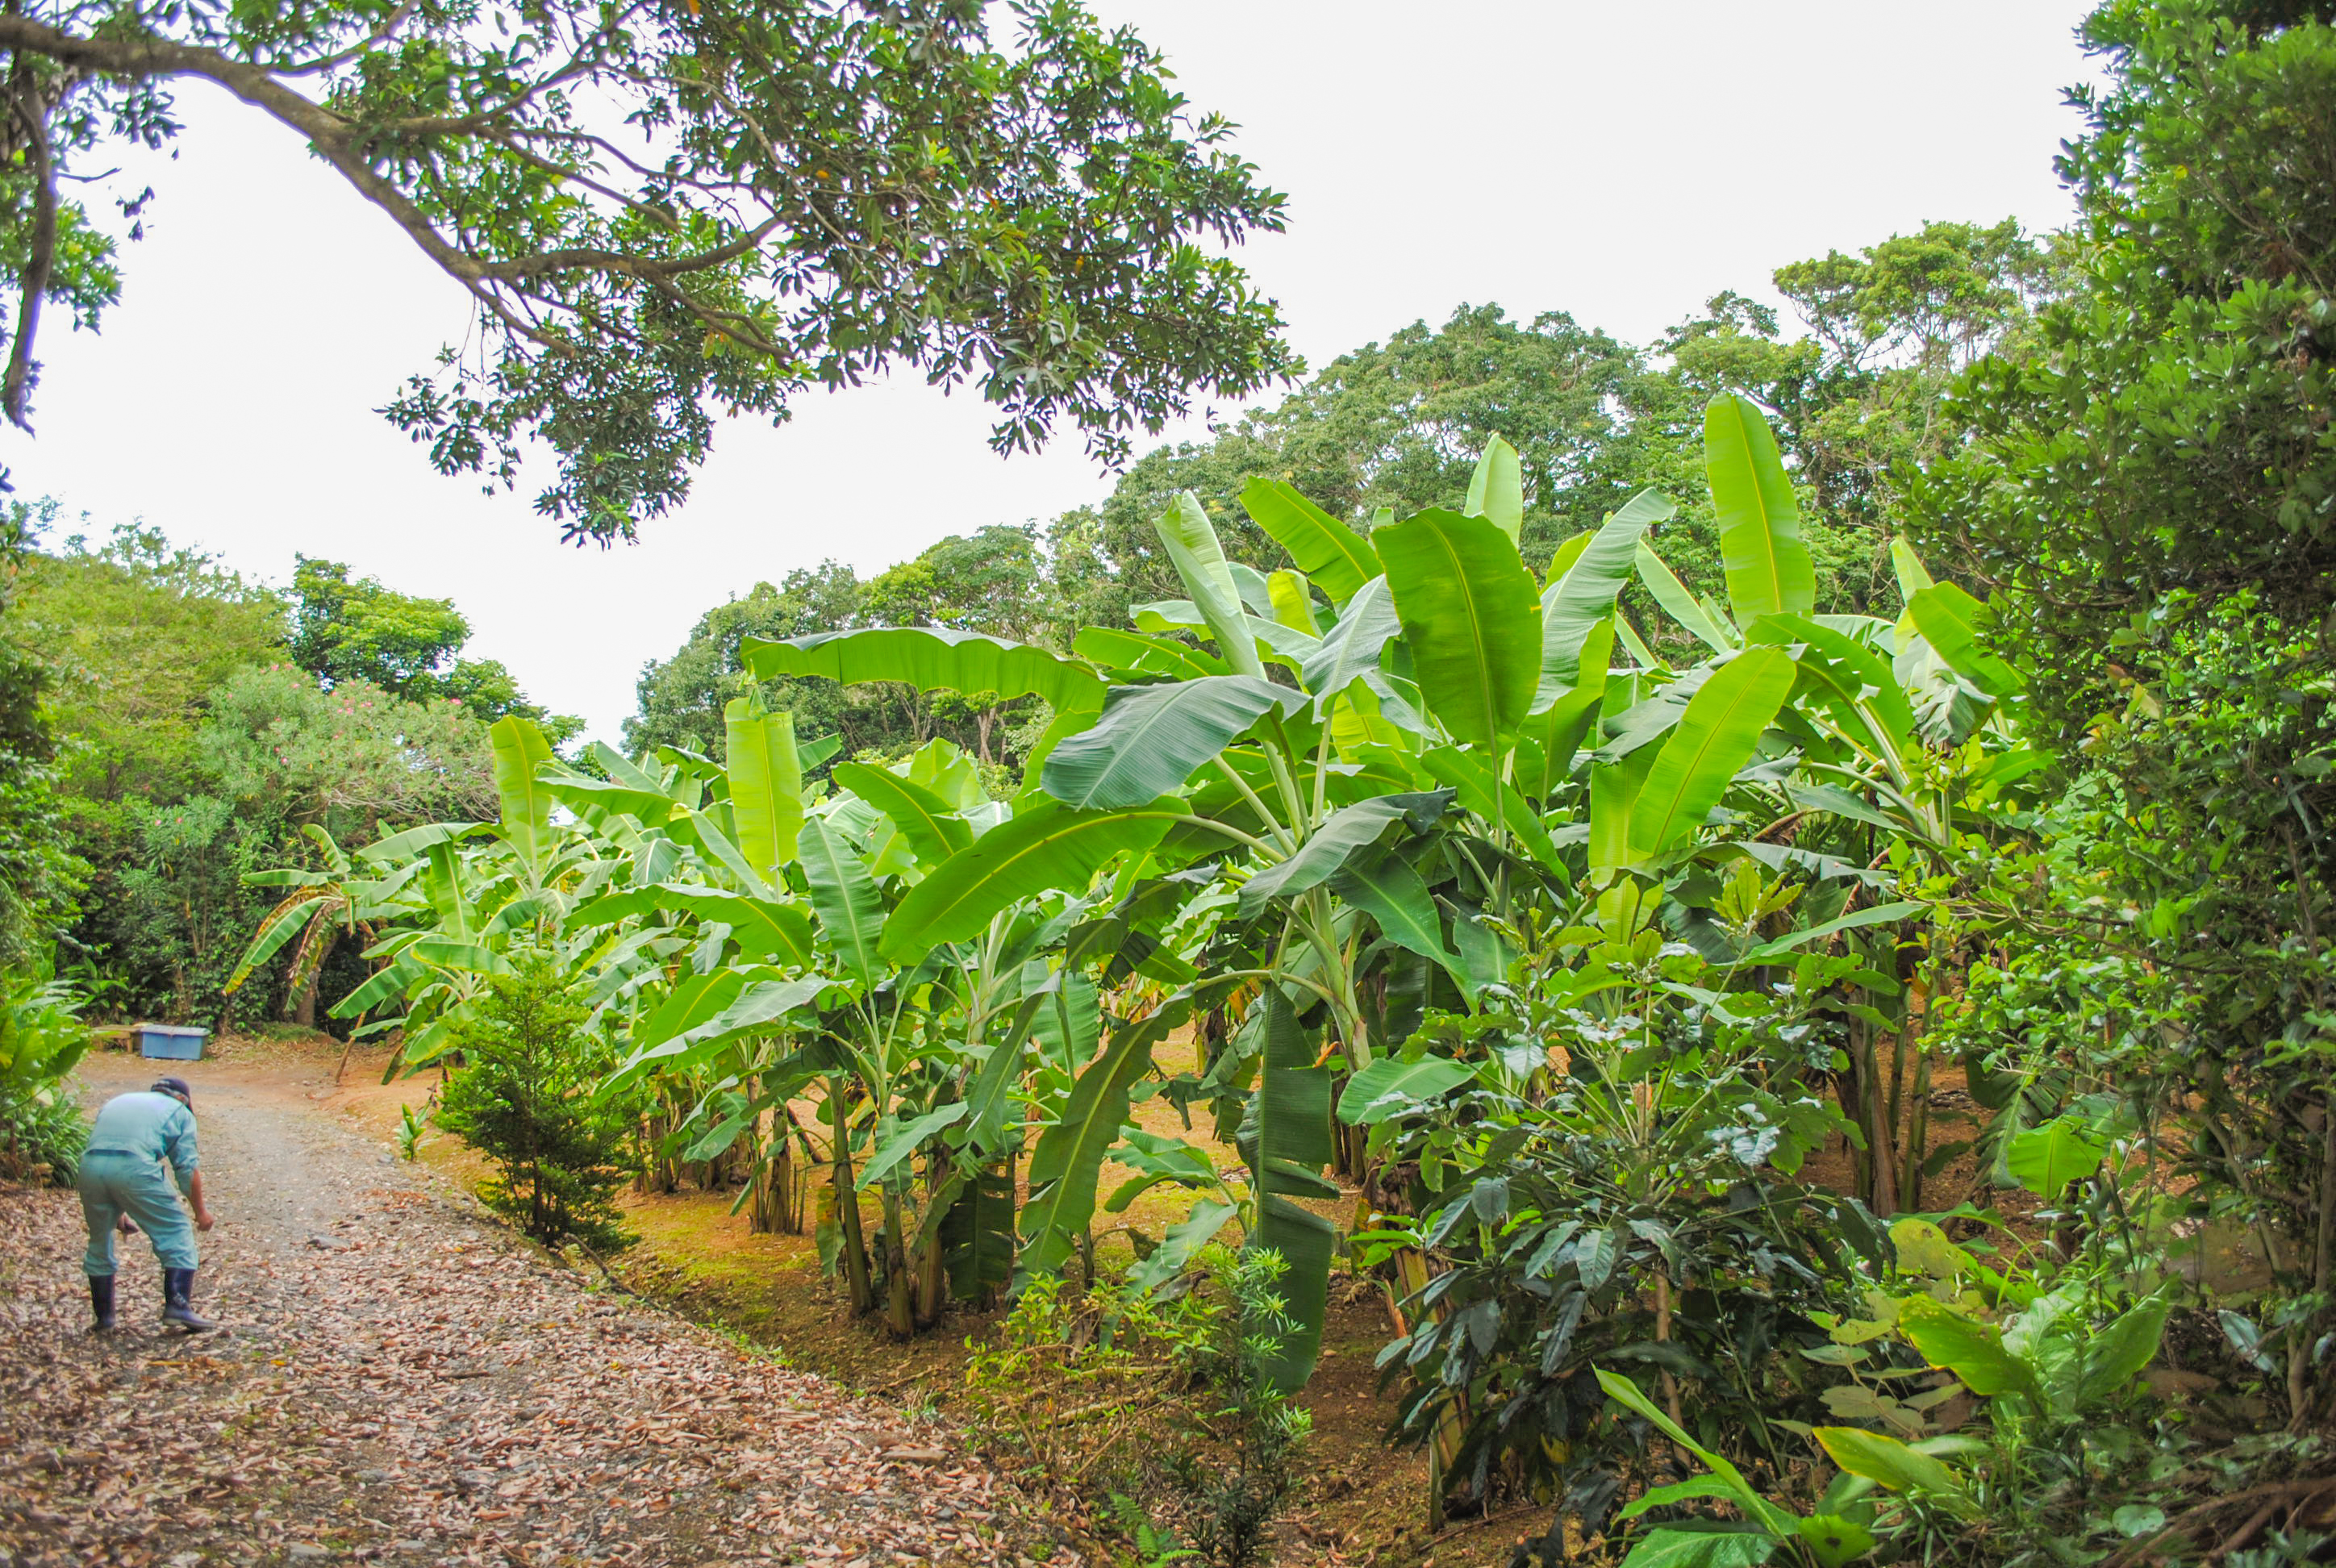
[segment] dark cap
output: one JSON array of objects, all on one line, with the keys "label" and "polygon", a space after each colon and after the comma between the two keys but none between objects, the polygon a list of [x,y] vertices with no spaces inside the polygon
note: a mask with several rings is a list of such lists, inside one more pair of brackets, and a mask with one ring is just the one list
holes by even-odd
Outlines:
[{"label": "dark cap", "polygon": [[175,1076],[162,1076],[151,1086],[150,1092],[160,1093],[172,1096],[190,1105],[191,1089],[184,1080]]}]

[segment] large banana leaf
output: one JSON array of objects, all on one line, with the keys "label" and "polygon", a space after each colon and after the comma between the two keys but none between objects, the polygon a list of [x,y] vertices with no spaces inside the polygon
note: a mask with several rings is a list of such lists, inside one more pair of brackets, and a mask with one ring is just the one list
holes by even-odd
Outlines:
[{"label": "large banana leaf", "polygon": [[[1521,730],[1516,787],[1536,809],[1572,773],[1574,757],[1599,716],[1604,699],[1615,637],[1611,618],[1595,625],[1583,644],[1575,685],[1543,710],[1531,713]],[[1538,768],[1529,768],[1525,763],[1526,739],[1538,753]]]},{"label": "large banana leaf", "polygon": [[1075,652],[1107,668],[1184,678],[1230,674],[1231,667],[1212,655],[1173,638],[1099,626],[1086,626],[1080,628],[1072,640]]},{"label": "large banana leaf", "polygon": [[1719,619],[1706,610],[1651,546],[1641,541],[1636,551],[1636,566],[1640,578],[1657,602],[1690,634],[1716,652],[1728,653],[1738,645]]},{"label": "large banana leaf", "polygon": [[1920,589],[1908,600],[1907,615],[1948,667],[1990,696],[2000,698],[2016,694],[2024,684],[2015,668],[1981,648],[1975,626],[1983,606],[1969,593],[1950,582]]},{"label": "large banana leaf", "polygon": [[884,955],[903,960],[943,943],[966,940],[981,932],[997,911],[1052,889],[1083,894],[1097,872],[1116,854],[1150,847],[1188,814],[1175,802],[1163,801],[1124,809],[1080,812],[1046,800],[1029,807],[951,856],[902,897],[884,929]]},{"label": "large banana leaf", "polygon": [[1298,566],[1327,591],[1334,601],[1343,601],[1382,570],[1377,556],[1368,541],[1285,483],[1251,476],[1240,494],[1242,505],[1261,530],[1282,545]]},{"label": "large banana leaf", "polygon": [[1728,591],[1737,625],[1747,625],[1762,615],[1779,612],[1809,613],[1815,606],[1814,565],[1801,537],[1797,505],[1772,433],[1757,407],[1740,395],[1727,393],[1711,400],[1705,415],[1706,466],[1718,521]]},{"label": "large banana leaf", "polygon": [[762,713],[758,698],[740,697],[726,704],[725,714],[728,780],[737,842],[744,856],[768,885],[779,886],[784,866],[794,858],[803,815],[801,771],[795,749],[793,714],[788,712]]},{"label": "large banana leaf", "polygon": [[1309,637],[1319,638],[1321,629],[1316,616],[1307,579],[1301,572],[1284,570],[1269,573],[1268,582],[1274,619],[1285,627]]},{"label": "large banana leaf", "polygon": [[1456,790],[1460,803],[1487,824],[1499,824],[1544,866],[1562,877],[1567,873],[1548,830],[1522,794],[1513,785],[1501,779],[1491,762],[1481,754],[1460,751],[1449,746],[1436,746],[1422,754],[1418,761],[1431,775]]},{"label": "large banana leaf", "polygon": [[1588,862],[1593,877],[1602,878],[1634,863],[1631,842],[1633,808],[1660,750],[1649,745],[1630,751],[1613,761],[1593,761],[1589,771],[1589,813]]},{"label": "large banana leaf", "polygon": [[1359,587],[1348,600],[1337,622],[1302,662],[1300,677],[1307,690],[1318,698],[1318,705],[1345,692],[1356,678],[1378,673],[1382,652],[1403,630],[1383,573]]},{"label": "large banana leaf", "polygon": [[1343,901],[1371,917],[1390,942],[1443,964],[1457,979],[1465,976],[1460,959],[1445,943],[1440,917],[1422,875],[1407,860],[1389,850],[1350,860],[1331,877],[1331,890]]},{"label": "large banana leaf", "polygon": [[526,718],[509,715],[496,721],[490,730],[495,784],[501,805],[500,831],[525,864],[540,872],[550,845],[550,813],[553,801],[541,772],[552,760],[551,749],[540,729]]},{"label": "large banana leaf", "polygon": [[997,694],[1001,699],[1037,695],[1058,710],[1094,710],[1101,706],[1105,683],[1085,666],[1044,649],[978,634],[936,628],[872,628],[818,634],[781,641],[747,638],[741,648],[742,664],[760,680],[784,675],[822,677],[843,683],[900,682],[923,688]]},{"label": "large banana leaf", "polygon": [[1799,648],[1797,663],[1846,721],[1843,727],[1868,751],[1883,756],[1898,755],[1913,744],[1916,716],[1890,664],[1858,641],[1806,616],[1780,614],[1761,617],[1744,628],[1749,643]]},{"label": "large banana leaf", "polygon": [[1207,677],[1158,686],[1112,687],[1102,716],[1092,728],[1058,741],[1044,765],[1041,783],[1046,794],[1079,810],[1141,805],[1173,790],[1290,693],[1260,677],[1236,675]]},{"label": "large banana leaf", "polygon": [[1155,523],[1156,531],[1195,607],[1216,638],[1219,653],[1238,674],[1262,678],[1265,671],[1256,651],[1250,618],[1220,541],[1199,500],[1188,490],[1178,494]]},{"label": "large banana leaf", "polygon": [[1324,882],[1358,852],[1374,843],[1397,819],[1409,819],[1414,832],[1424,832],[1451,806],[1455,793],[1448,791],[1399,794],[1363,800],[1330,814],[1290,857],[1255,874],[1241,888],[1238,912],[1241,919],[1253,918],[1272,898],[1293,898]]},{"label": "large banana leaf", "polygon": [[668,821],[680,807],[679,803],[660,790],[644,789],[618,781],[556,775],[544,781],[544,790],[555,800],[580,814],[596,810],[608,813],[633,816],[647,826],[658,826]]},{"label": "large banana leaf", "polygon": [[972,831],[965,820],[931,791],[889,770],[857,763],[842,763],[831,774],[837,784],[884,813],[907,839],[917,857],[927,865],[936,864],[973,842]]},{"label": "large banana leaf", "polygon": [[1506,440],[1496,434],[1491,438],[1474,472],[1464,510],[1468,515],[1484,517],[1501,530],[1514,546],[1520,543],[1524,506],[1521,464],[1517,452]]},{"label": "large banana leaf", "polygon": [[1611,618],[1619,592],[1630,578],[1646,529],[1676,514],[1676,504],[1658,492],[1642,491],[1604,521],[1577,551],[1561,577],[1552,564],[1552,580],[1543,596],[1540,688],[1545,699],[1575,685],[1584,647],[1596,626]]},{"label": "large banana leaf", "polygon": [[1116,1027],[1104,1050],[1077,1078],[1060,1119],[1041,1133],[1029,1166],[1031,1195],[1023,1207],[1020,1223],[1024,1244],[1017,1268],[1018,1281],[1059,1271],[1095,1213],[1098,1179],[1105,1151],[1115,1143],[1130,1111],[1129,1087],[1152,1066],[1152,1050],[1191,1014],[1190,1000],[1179,997],[1142,1020]]},{"label": "large banana leaf", "polygon": [[1688,704],[1674,732],[1663,744],[1632,803],[1629,840],[1632,860],[1644,862],[1694,834],[1742,767],[1794,685],[1795,667],[1790,656],[1780,648],[1758,648],[1745,652],[1714,673]]},{"label": "large banana leaf", "polygon": [[804,823],[799,848],[813,911],[845,969],[864,984],[872,984],[883,967],[879,945],[885,934],[886,914],[882,898],[861,859],[826,820],[814,817]]},{"label": "large banana leaf", "polygon": [[979,1170],[965,1182],[942,1219],[939,1234],[951,1295],[959,1300],[980,1301],[1010,1281],[1015,1258],[1015,1184],[1007,1167]]},{"label": "large banana leaf", "polygon": [[1433,509],[1380,531],[1373,537],[1387,574],[1418,687],[1436,716],[1455,737],[1491,749],[1523,718],[1534,697],[1541,665],[1541,610],[1532,577],[1510,540],[1490,521]]},{"label": "large banana leaf", "polygon": [[1266,1362],[1270,1378],[1287,1393],[1304,1387],[1317,1360],[1327,1309],[1327,1281],[1336,1235],[1331,1222],[1290,1201],[1293,1198],[1335,1199],[1339,1190],[1320,1173],[1332,1155],[1330,1069],[1316,1066],[1314,1050],[1280,985],[1269,983],[1264,991],[1264,1049],[1260,1073],[1240,1142],[1252,1171],[1258,1218],[1246,1241],[1248,1249],[1278,1251],[1288,1267],[1275,1288],[1294,1327],[1280,1335],[1277,1353]]}]

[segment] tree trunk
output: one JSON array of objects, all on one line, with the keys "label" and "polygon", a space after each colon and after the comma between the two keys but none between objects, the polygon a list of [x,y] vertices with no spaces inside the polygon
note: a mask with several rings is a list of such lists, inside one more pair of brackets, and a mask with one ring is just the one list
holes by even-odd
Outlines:
[{"label": "tree trunk", "polygon": [[831,1080],[830,1096],[833,1127],[832,1170],[839,1230],[852,1306],[855,1316],[870,1310],[875,1303],[859,1207],[853,1183],[842,1079]]}]

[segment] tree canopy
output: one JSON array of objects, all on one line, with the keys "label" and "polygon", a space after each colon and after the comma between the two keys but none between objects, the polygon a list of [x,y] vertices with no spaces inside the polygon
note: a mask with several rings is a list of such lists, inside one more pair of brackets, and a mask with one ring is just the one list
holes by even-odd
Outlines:
[{"label": "tree canopy", "polygon": [[[29,427],[44,305],[92,325],[122,287],[117,250],[80,195],[122,144],[165,145],[180,132],[176,95],[186,82],[212,83],[292,134],[471,298],[476,333],[409,381],[385,409],[442,470],[512,485],[529,437],[554,450],[559,472],[537,502],[571,541],[617,539],[682,500],[721,413],[781,417],[803,388],[848,386],[904,363],[946,388],[971,385],[995,407],[1000,450],[1034,447],[1066,420],[1107,457],[1184,409],[1192,389],[1238,398],[1291,368],[1276,309],[1216,248],[1280,225],[1281,201],[1229,147],[1229,123],[1189,108],[1155,53],[1130,30],[1100,27],[1075,0],[1014,5],[1010,44],[992,40],[992,12],[972,0],[897,6],[858,0],[448,5],[336,0],[295,10],[175,7],[129,14],[102,0],[70,3],[0,20],[11,66],[0,202],[0,275],[20,293],[0,394],[10,419]],[[122,203],[134,221],[150,197]]]}]

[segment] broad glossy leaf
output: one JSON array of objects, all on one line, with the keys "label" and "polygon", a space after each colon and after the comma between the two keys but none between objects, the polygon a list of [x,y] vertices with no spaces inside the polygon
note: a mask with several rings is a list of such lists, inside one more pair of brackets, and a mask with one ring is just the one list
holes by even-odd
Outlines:
[{"label": "broad glossy leaf", "polygon": [[2006,1349],[2001,1336],[1994,1328],[1921,1294],[1908,1298],[1900,1308],[1899,1329],[1930,1365],[1952,1372],[1973,1392],[1988,1397],[2016,1396],[2041,1409],[2043,1395],[2033,1369]]},{"label": "broad glossy leaf", "polygon": [[1779,648],[1753,648],[1743,653],[1714,673],[1689,702],[1675,730],[1663,744],[1632,803],[1629,841],[1633,860],[1648,861],[1693,835],[1747,761],[1792,687],[1796,672],[1790,657]]},{"label": "broad glossy leaf", "polygon": [[1890,553],[1902,599],[1910,600],[1919,592],[1934,585],[1934,579],[1910,543],[1901,536],[1892,540]]},{"label": "broad glossy leaf", "polygon": [[1233,1205],[1203,1197],[1196,1202],[1184,1218],[1168,1227],[1154,1251],[1128,1270],[1124,1281],[1128,1287],[1141,1293],[1154,1290],[1179,1276],[1202,1247],[1206,1246],[1239,1212]]},{"label": "broad glossy leaf", "polygon": [[2080,1345],[2083,1370],[2076,1390],[2075,1407],[2080,1412],[2117,1394],[2146,1369],[2157,1354],[2172,1302],[2162,1294],[2136,1304]]},{"label": "broad glossy leaf", "polygon": [[1261,530],[1282,545],[1295,563],[1327,591],[1334,602],[1343,601],[1382,570],[1371,543],[1285,483],[1251,476],[1240,494],[1241,504]]},{"label": "broad glossy leaf", "polygon": [[1514,786],[1501,782],[1484,755],[1438,745],[1421,754],[1420,763],[1434,777],[1454,788],[1461,803],[1490,828],[1495,826],[1511,836],[1544,867],[1564,875],[1565,867],[1549,831],[1523,795]]},{"label": "broad glossy leaf", "polygon": [[730,798],[739,849],[765,882],[775,888],[782,884],[784,865],[795,858],[797,841],[803,820],[801,770],[795,749],[792,712],[759,713],[757,699],[742,697],[726,704],[725,716]]},{"label": "broad glossy leaf", "polygon": [[490,728],[494,780],[501,806],[500,831],[526,864],[540,869],[550,848],[551,796],[541,771],[553,760],[550,747],[538,726],[523,717],[507,714]]},{"label": "broad glossy leaf", "polygon": [[1520,543],[1524,505],[1521,463],[1516,451],[1505,439],[1496,434],[1491,437],[1474,472],[1464,511],[1469,515],[1484,517],[1501,530],[1514,546]]},{"label": "broad glossy leaf", "polygon": [[844,969],[865,984],[872,984],[884,967],[881,945],[887,924],[883,900],[864,862],[827,820],[814,816],[803,823],[800,842],[801,857],[814,913]]},{"label": "broad glossy leaf", "polygon": [[1044,649],[978,634],[944,629],[890,628],[815,634],[780,642],[749,638],[742,646],[741,663],[760,680],[784,675],[822,677],[846,684],[886,681],[970,694],[995,692],[1001,699],[1027,695],[1038,696],[1058,710],[1094,710],[1101,706],[1105,683],[1085,666]]},{"label": "broad glossy leaf", "polygon": [[1635,560],[1638,575],[1656,601],[1689,633],[1715,651],[1724,653],[1738,646],[1736,638],[1686,588],[1659,554],[1642,540],[1638,545]]},{"label": "broad glossy leaf", "polygon": [[974,842],[970,826],[934,793],[887,769],[859,763],[842,763],[832,771],[836,784],[883,813],[908,840],[920,862],[930,867]]},{"label": "broad glossy leaf", "polygon": [[1617,596],[1631,576],[1645,529],[1675,514],[1676,504],[1652,490],[1640,492],[1592,532],[1562,578],[1555,575],[1542,597],[1543,622],[1539,686],[1547,699],[1576,684],[1583,650],[1594,628],[1613,614]]},{"label": "broad glossy leaf", "polygon": [[1237,675],[1208,677],[1156,686],[1112,687],[1100,719],[1090,728],[1058,741],[1043,766],[1043,786],[1048,795],[1079,810],[1140,805],[1174,791],[1260,717],[1293,695],[1260,677]]},{"label": "broad glossy leaf", "polygon": [[1281,570],[1268,574],[1268,587],[1275,621],[1309,637],[1320,637],[1321,628],[1317,620],[1307,579],[1301,572]]},{"label": "broad glossy leaf", "polygon": [[939,1131],[962,1120],[969,1109],[964,1101],[956,1101],[929,1112],[899,1127],[881,1140],[858,1174],[854,1184],[862,1191],[881,1180],[902,1162],[911,1157],[923,1144]]},{"label": "broad glossy leaf", "polygon": [[1815,608],[1814,562],[1801,538],[1797,505],[1773,435],[1761,411],[1741,395],[1723,393],[1708,405],[1705,417],[1706,467],[1717,518],[1729,601],[1738,626],[1746,626],[1760,616],[1782,611],[1806,613]]},{"label": "broad glossy leaf", "polygon": [[552,799],[579,813],[596,810],[610,813],[633,816],[647,826],[657,826],[668,821],[679,808],[679,803],[661,791],[638,788],[611,780],[574,777],[554,777],[544,781],[545,791]]},{"label": "broad glossy leaf", "polygon": [[2059,1201],[2070,1183],[2091,1177],[2099,1169],[2107,1153],[2107,1145],[2081,1119],[2063,1115],[2012,1137],[2006,1146],[2005,1160],[2010,1172],[2023,1186],[2049,1200]]},{"label": "broad glossy leaf", "polygon": [[1231,668],[1222,659],[1173,638],[1096,626],[1082,627],[1072,640],[1075,652],[1108,668],[1185,678],[1228,675]]},{"label": "broad glossy leaf", "polygon": [[1838,695],[1838,700],[1854,709],[1857,725],[1867,732],[1865,737],[1852,736],[1863,748],[1887,755],[1901,753],[1912,744],[1915,720],[1912,706],[1891,665],[1862,643],[1805,615],[1772,615],[1760,618],[1745,629],[1749,643],[1783,647],[1801,645],[1797,658],[1803,671]]},{"label": "broad glossy leaf", "polygon": [[1932,906],[1917,901],[1905,901],[1867,907],[1820,924],[1795,931],[1758,946],[1745,954],[1743,962],[1766,963],[1808,943],[1827,938],[1843,930],[1914,918],[1927,911]]},{"label": "broad glossy leaf", "polygon": [[1600,1368],[1592,1368],[1597,1381],[1609,1397],[1648,1421],[1694,1456],[1728,1486],[1737,1505],[1751,1519],[1779,1537],[1791,1535],[1796,1527],[1794,1516],[1762,1495],[1728,1459],[1700,1445],[1649,1398],[1630,1379]]},{"label": "broad glossy leaf", "polygon": [[1438,961],[1465,984],[1460,959],[1445,946],[1437,909],[1418,871],[1399,855],[1383,851],[1375,856],[1351,860],[1335,873],[1330,883],[1335,894],[1373,918],[1384,936],[1399,947]]},{"label": "broad glossy leaf", "polygon": [[1338,620],[1301,664],[1300,677],[1307,690],[1320,703],[1346,692],[1356,679],[1378,673],[1383,650],[1403,629],[1383,574],[1362,585],[1348,600]]},{"label": "broad glossy leaf", "polygon": [[1024,1246],[1017,1265],[1017,1280],[1058,1272],[1095,1213],[1097,1182],[1105,1152],[1116,1140],[1129,1112],[1129,1087],[1152,1066],[1152,1050],[1190,1016],[1189,1001],[1173,998],[1148,1018],[1115,1029],[1103,1052],[1077,1078],[1059,1120],[1041,1133],[1029,1166],[1031,1193],[1019,1216]]},{"label": "broad glossy leaf", "polygon": [[1251,919],[1272,899],[1295,897],[1324,882],[1358,852],[1376,842],[1395,821],[1410,819],[1414,832],[1423,832],[1450,808],[1454,796],[1451,791],[1383,796],[1358,802],[1332,813],[1290,858],[1257,872],[1242,888],[1238,909],[1241,919]]},{"label": "broad glossy leaf", "polygon": [[1280,1334],[1277,1354],[1267,1360],[1268,1374],[1279,1388],[1290,1393],[1305,1385],[1317,1360],[1327,1312],[1327,1284],[1336,1231],[1327,1220],[1288,1201],[1292,1197],[1336,1196],[1338,1189],[1319,1174],[1334,1153],[1330,1118],[1331,1071],[1316,1064],[1313,1047],[1281,986],[1269,982],[1263,993],[1264,1046],[1257,1086],[1241,1141],[1251,1166],[1259,1215],[1247,1248],[1278,1251],[1288,1266],[1275,1288],[1295,1326]]},{"label": "broad glossy leaf", "polygon": [[1544,709],[1530,713],[1520,732],[1521,740],[1530,738],[1539,752],[1540,770],[1529,777],[1521,762],[1515,784],[1531,804],[1539,807],[1560,784],[1572,775],[1574,759],[1597,720],[1603,705],[1615,637],[1611,619],[1594,625],[1583,646],[1575,685]]},{"label": "broad glossy leaf", "polygon": [[1639,1539],[1621,1563],[1621,1568],[1754,1568],[1771,1560],[1780,1542],[1767,1532],[1752,1526],[1690,1530],[1659,1526]]},{"label": "broad glossy leaf", "polygon": [[1081,813],[1045,800],[1014,816],[945,862],[903,896],[885,926],[883,948],[886,956],[904,960],[943,943],[967,940],[981,932],[999,910],[1053,889],[1083,895],[1101,867],[1122,852],[1149,849],[1188,813],[1172,801],[1129,808]]},{"label": "broad glossy leaf", "polygon": [[1975,625],[1983,607],[1969,593],[1950,582],[1918,590],[1908,601],[1907,614],[1941,658],[1951,668],[1992,697],[2002,698],[2019,692],[2025,683],[2014,668],[1982,648]]},{"label": "broad glossy leaf", "polygon": [[1806,1517],[1797,1522],[1800,1541],[1816,1561],[1819,1568],[1844,1568],[1872,1552],[1878,1542],[1869,1527],[1843,1515],[1820,1514]]},{"label": "broad glossy leaf", "polygon": [[1239,588],[1214,529],[1197,497],[1186,490],[1174,497],[1154,527],[1193,604],[1215,637],[1219,652],[1238,674],[1262,678],[1264,671],[1255,648],[1255,638]]},{"label": "broad glossy leaf", "polygon": [[1825,1427],[1815,1428],[1814,1437],[1837,1466],[1896,1492],[1918,1494],[1967,1515],[1971,1506],[1958,1475],[1933,1456],[1917,1452],[1896,1438],[1858,1428]]},{"label": "broad glossy leaf", "polygon": [[1383,1057],[1353,1074],[1338,1097],[1338,1119],[1353,1125],[1368,1125],[1399,1115],[1415,1113],[1420,1105],[1433,1104],[1476,1076],[1475,1066],[1436,1057],[1408,1062]]},{"label": "broad glossy leaf", "polygon": [[1533,583],[1512,541],[1488,521],[1431,509],[1375,534],[1419,688],[1435,715],[1455,738],[1491,749],[1523,718],[1533,701],[1541,672],[1541,611]]}]

